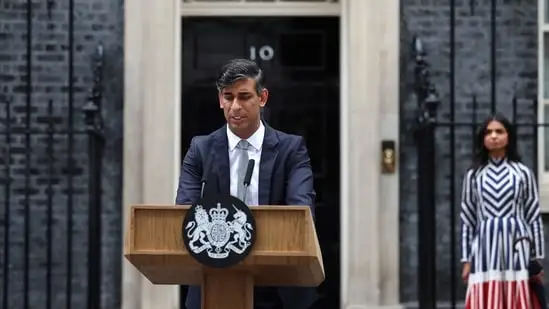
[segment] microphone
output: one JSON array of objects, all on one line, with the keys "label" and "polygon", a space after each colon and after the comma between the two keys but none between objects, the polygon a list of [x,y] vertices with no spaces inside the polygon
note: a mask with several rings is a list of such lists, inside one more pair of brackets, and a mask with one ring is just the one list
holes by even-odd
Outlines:
[{"label": "microphone", "polygon": [[253,171],[255,165],[255,161],[254,159],[250,159],[248,162],[247,168],[243,183],[244,187],[243,200],[245,203],[248,190],[247,189],[250,183]]},{"label": "microphone", "polygon": [[208,175],[210,174],[212,166],[212,160],[208,157],[206,161],[205,168],[204,166],[201,182],[201,190],[200,197],[203,198],[207,182]]},{"label": "microphone", "polygon": [[204,194],[205,187],[207,182],[207,179],[206,175],[203,175],[201,182],[201,190],[200,197],[203,198]]}]

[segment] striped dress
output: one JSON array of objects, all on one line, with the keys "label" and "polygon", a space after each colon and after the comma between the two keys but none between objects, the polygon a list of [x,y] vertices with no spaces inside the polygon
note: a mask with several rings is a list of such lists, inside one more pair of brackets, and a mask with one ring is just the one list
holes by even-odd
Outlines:
[{"label": "striped dress", "polygon": [[462,257],[461,261],[471,263],[466,300],[466,309],[519,309],[534,308],[528,284],[528,267],[530,259],[542,259],[544,254],[543,228],[540,215],[538,188],[532,171],[523,164],[502,159],[497,161],[492,159],[486,165],[468,171],[464,177],[460,216],[462,232],[461,237]]}]

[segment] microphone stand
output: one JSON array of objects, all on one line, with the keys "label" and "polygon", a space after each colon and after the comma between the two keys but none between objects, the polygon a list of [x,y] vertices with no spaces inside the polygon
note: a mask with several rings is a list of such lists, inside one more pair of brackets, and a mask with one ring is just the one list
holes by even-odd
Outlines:
[{"label": "microphone stand", "polygon": [[244,184],[244,190],[243,197],[242,201],[248,206],[250,206],[246,203],[246,199],[248,191],[249,184]]}]

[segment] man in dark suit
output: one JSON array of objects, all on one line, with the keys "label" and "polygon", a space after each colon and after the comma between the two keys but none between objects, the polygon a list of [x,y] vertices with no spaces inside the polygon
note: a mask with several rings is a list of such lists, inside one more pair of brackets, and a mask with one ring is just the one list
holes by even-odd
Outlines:
[{"label": "man in dark suit", "polygon": [[[256,163],[244,203],[248,205],[308,205],[314,214],[315,193],[313,187],[313,175],[308,153],[304,139],[300,136],[283,133],[270,127],[261,119],[260,110],[267,102],[269,92],[264,86],[264,76],[262,70],[252,61],[241,59],[235,59],[224,65],[217,79],[219,106],[223,110],[227,124],[207,136],[197,136],[193,138],[183,161],[176,200],[176,204],[191,204],[199,199],[204,181],[204,195],[215,192],[234,195],[242,199],[243,179],[248,159],[254,159]],[[294,287],[260,288],[254,290],[255,307],[261,309],[261,299],[274,289],[285,309],[308,309],[317,299],[316,289]],[[186,303],[187,309],[200,309],[200,287],[189,287]]]}]

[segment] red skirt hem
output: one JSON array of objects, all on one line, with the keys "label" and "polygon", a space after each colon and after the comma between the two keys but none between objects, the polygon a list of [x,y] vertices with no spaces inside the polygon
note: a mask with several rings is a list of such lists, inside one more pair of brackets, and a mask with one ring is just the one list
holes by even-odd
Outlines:
[{"label": "red skirt hem", "polygon": [[466,298],[465,309],[540,309],[540,304],[535,294],[531,292],[528,281],[524,280],[516,281],[498,281],[491,281],[469,284]]}]

